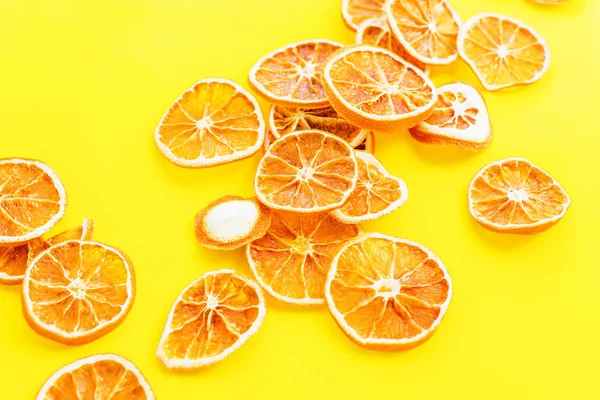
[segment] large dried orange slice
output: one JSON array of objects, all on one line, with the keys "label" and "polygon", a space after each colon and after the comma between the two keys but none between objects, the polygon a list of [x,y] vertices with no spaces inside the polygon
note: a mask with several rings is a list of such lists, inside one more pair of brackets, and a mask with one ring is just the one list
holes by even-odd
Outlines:
[{"label": "large dried orange slice", "polygon": [[41,335],[65,344],[82,344],[90,342],[112,331],[124,320],[132,305],[135,293],[135,278],[132,264],[122,252],[109,246],[94,242],[72,240],[55,245],[43,251],[30,263],[24,276],[22,298],[24,316],[31,327]]},{"label": "large dried orange slice", "polygon": [[327,213],[308,215],[280,212],[274,212],[271,226],[264,237],[248,245],[247,250],[247,257],[250,267],[261,286],[276,299],[289,303],[307,305],[324,303],[324,284],[333,256],[343,244],[359,235],[361,229],[356,225],[343,224]]},{"label": "large dried orange slice", "polygon": [[503,233],[534,234],[548,229],[557,223],[565,214],[570,204],[570,199],[565,191],[552,176],[526,159],[520,158],[508,158],[487,165],[475,175],[469,186],[468,195],[470,212],[479,224],[493,231]]},{"label": "large dried orange slice", "polygon": [[110,399],[131,400],[154,400],[154,395],[149,384],[139,370],[129,361],[119,356],[112,354],[99,354],[76,361],[56,371],[43,386],[37,395],[36,400],[106,400]]},{"label": "large dried orange slice", "polygon": [[385,19],[386,15],[385,14],[384,5],[386,0],[342,0],[342,15],[344,22],[348,28],[354,31],[357,31],[362,23],[367,20],[375,18],[381,19]]},{"label": "large dried orange slice", "polygon": [[176,300],[169,314],[164,331],[157,349],[157,356],[169,369],[190,369],[202,367],[222,360],[245,343],[260,328],[266,313],[264,299],[260,288],[252,281],[231,270],[219,270],[206,273],[187,287]]},{"label": "large dried orange slice", "polygon": [[442,261],[428,249],[418,243],[377,233],[371,233],[362,236],[346,244],[337,254],[332,263],[326,283],[325,294],[328,306],[337,323],[351,340],[364,347],[382,350],[402,350],[414,347],[429,339],[439,325],[447,310],[452,296],[452,285],[450,277]]},{"label": "large dried orange slice", "polygon": [[394,132],[407,129],[417,124],[429,116],[437,99],[436,89],[432,81],[419,69],[388,50],[368,45],[347,47],[337,52],[327,61],[324,71],[324,83],[329,100],[337,112],[350,122],[367,129]]},{"label": "large dried orange slice", "polygon": [[474,71],[485,88],[489,90],[495,90],[516,85],[530,84],[540,79],[548,69],[550,61],[550,52],[545,40],[531,27],[518,20],[505,16],[487,13],[483,13],[473,17],[464,24],[458,36],[458,50],[460,55]]},{"label": "large dried orange slice", "polygon": [[346,141],[327,133],[319,131],[299,131],[282,136],[269,147],[258,167],[255,180],[255,189],[258,199],[270,208],[303,213],[311,213],[332,210],[344,204],[356,186],[357,174],[357,165],[353,150]]},{"label": "large dried orange slice", "polygon": [[222,79],[206,79],[198,82],[183,93],[167,111],[161,120],[155,132],[155,141],[162,154],[173,163],[185,167],[208,167],[249,157],[260,149],[263,143],[265,134],[265,124],[258,104],[255,98],[237,83]]},{"label": "large dried orange slice", "polygon": [[251,70],[249,76],[249,81],[254,90],[271,103],[289,107],[301,107],[305,108],[318,107],[324,107],[328,105],[327,99],[322,86],[322,72],[324,63],[331,54],[343,46],[339,43],[322,39],[294,43],[279,49],[265,56],[258,61]]}]

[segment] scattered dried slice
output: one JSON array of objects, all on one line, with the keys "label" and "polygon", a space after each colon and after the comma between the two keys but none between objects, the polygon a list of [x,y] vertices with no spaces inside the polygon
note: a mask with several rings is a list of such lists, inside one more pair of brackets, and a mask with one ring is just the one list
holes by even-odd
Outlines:
[{"label": "scattered dried slice", "polygon": [[565,214],[570,204],[570,198],[562,187],[546,172],[526,159],[520,158],[508,158],[487,165],[475,175],[470,184],[468,193],[469,209],[476,221],[489,230],[502,233],[534,234],[548,229],[557,223]]},{"label": "scattered dried slice", "polygon": [[475,16],[468,20],[461,29],[458,38],[458,50],[460,55],[474,71],[485,88],[489,90],[495,90],[516,85],[530,84],[540,79],[548,69],[550,61],[550,52],[545,40],[531,27],[516,19],[496,14],[484,13]]},{"label": "scattered dried slice", "polygon": [[22,298],[24,316],[31,327],[40,335],[65,344],[81,344],[88,343],[112,331],[124,320],[132,305],[135,294],[135,278],[133,268],[127,256],[118,250],[103,244],[93,242],[72,240],[54,245],[40,253],[29,265],[24,276]]},{"label": "scattered dried slice", "polygon": [[99,354],[76,361],[56,371],[43,386],[37,395],[36,400],[73,400],[77,399],[96,400],[116,399],[127,400],[154,400],[154,395],[149,384],[139,370],[129,361],[119,356],[112,354]]},{"label": "scattered dried slice", "polygon": [[370,132],[369,133],[365,139],[360,145],[355,148],[355,150],[362,151],[364,151],[368,153],[373,154],[375,153],[375,138],[374,133]]},{"label": "scattered dried slice", "polygon": [[222,360],[245,343],[260,328],[266,313],[265,302],[259,286],[251,280],[231,270],[219,270],[206,273],[191,284],[179,295],[170,312],[157,351],[157,357],[168,369],[191,369],[206,366]]},{"label": "scattered dried slice", "polygon": [[207,167],[230,162],[251,156],[261,148],[265,134],[265,125],[260,108],[255,98],[237,83],[222,79],[206,79],[198,82],[183,93],[167,111],[160,121],[155,133],[155,141],[162,154],[175,164],[185,167]]},{"label": "scattered dried slice", "polygon": [[324,283],[333,257],[339,248],[347,241],[358,236],[360,232],[358,225],[349,225],[341,223],[327,213],[310,215],[305,215],[274,211],[271,226],[264,237],[248,245],[247,250],[247,259],[256,279],[267,292],[277,299],[288,303],[308,305],[324,303]]},{"label": "scattered dried slice", "polygon": [[325,293],[328,306],[337,323],[351,340],[364,347],[381,350],[404,350],[417,346],[430,338],[440,323],[446,312],[452,296],[452,285],[450,277],[442,261],[428,249],[418,243],[377,233],[371,233],[362,236],[346,244],[335,256],[326,282]]},{"label": "scattered dried slice", "polygon": [[354,31],[358,30],[361,23],[369,19],[375,18],[384,19],[386,18],[384,7],[385,0],[342,0],[342,15],[344,22],[348,28]]}]

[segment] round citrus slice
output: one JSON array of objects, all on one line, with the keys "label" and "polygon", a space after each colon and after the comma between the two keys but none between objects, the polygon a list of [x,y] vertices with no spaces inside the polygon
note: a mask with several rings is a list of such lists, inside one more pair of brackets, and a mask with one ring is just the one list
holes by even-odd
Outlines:
[{"label": "round citrus slice", "polygon": [[419,69],[388,50],[367,45],[346,47],[330,57],[324,69],[324,83],[329,100],[336,111],[346,119],[356,125],[367,129],[391,132],[405,130],[421,122],[429,116],[437,99],[436,89],[432,81]]},{"label": "round citrus slice", "polygon": [[265,290],[275,298],[287,303],[307,305],[324,303],[324,284],[333,256],[343,244],[359,235],[361,229],[356,225],[343,224],[327,213],[311,215],[305,215],[274,211],[271,226],[265,236],[248,245],[247,250],[247,259],[256,279]]},{"label": "round citrus slice", "polygon": [[438,87],[438,100],[430,117],[416,126],[410,129],[411,135],[420,142],[460,147],[468,150],[480,150],[488,146],[492,139],[492,129],[491,122],[484,99],[474,87],[463,83],[451,83]]},{"label": "round citrus slice", "polygon": [[176,300],[169,314],[164,331],[157,350],[157,357],[168,369],[191,369],[206,366],[222,360],[245,343],[260,328],[266,313],[264,300],[261,290],[257,284],[231,270],[219,270],[206,273],[187,287]]},{"label": "round citrus slice", "polygon": [[323,64],[330,55],[343,46],[339,43],[322,39],[294,43],[279,49],[267,55],[258,61],[251,70],[249,76],[249,81],[254,90],[271,103],[289,107],[301,107],[306,108],[327,106],[328,102],[322,86],[322,76]]},{"label": "round citrus slice", "polygon": [[369,19],[377,18],[382,19],[386,18],[384,7],[385,0],[342,0],[342,15],[344,22],[348,28],[354,31],[358,30],[361,23]]},{"label": "round citrus slice", "polygon": [[401,206],[408,199],[408,190],[404,182],[400,179],[389,174],[382,164],[371,154],[364,152],[356,152],[359,174],[356,188],[350,196],[347,202],[340,208],[333,211],[332,215],[343,223],[354,224],[379,218],[390,213]]},{"label": "round citrus slice", "polygon": [[56,371],[43,386],[37,395],[36,400],[60,400],[75,399],[98,400],[116,399],[129,400],[154,400],[154,395],[149,384],[139,370],[129,361],[119,356],[112,354],[99,354],[76,361]]},{"label": "round citrus slice", "polygon": [[[54,245],[71,240],[92,241],[95,223],[92,219],[84,219],[82,225],[77,227],[60,233],[47,240],[43,238],[37,238],[27,243],[28,251],[28,263],[30,263],[43,251]],[[22,272],[24,273],[26,269],[26,264]]]},{"label": "round citrus slice", "polygon": [[458,58],[456,43],[461,21],[458,15],[447,0],[387,0],[385,8],[389,23],[393,33],[400,43],[409,54],[423,63],[437,65],[449,64]]},{"label": "round citrus slice", "polygon": [[570,204],[570,198],[562,187],[546,172],[527,160],[520,158],[508,158],[487,165],[475,175],[470,184],[468,192],[469,210],[476,221],[489,230],[502,233],[534,234],[548,229],[557,223],[565,214]]},{"label": "round citrus slice", "polygon": [[12,158],[12,159],[0,159],[0,246],[12,246],[23,244],[48,232],[64,215],[66,209],[67,199],[64,187],[55,171],[45,164],[38,161]]},{"label": "round citrus slice", "polygon": [[351,340],[364,347],[381,350],[404,350],[417,346],[430,338],[440,323],[446,312],[452,296],[452,285],[450,277],[441,260],[428,249],[418,243],[377,233],[370,233],[353,240],[340,249],[334,259],[326,281],[325,294],[328,306],[337,323]]},{"label": "round citrus slice", "polygon": [[270,146],[258,167],[255,180],[255,189],[258,199],[269,208],[304,213],[311,213],[332,210],[344,204],[356,186],[357,174],[357,165],[353,150],[346,141],[327,133],[319,131],[299,131],[282,136]]},{"label": "round citrus slice", "polygon": [[195,231],[197,240],[205,247],[221,250],[231,250],[239,248],[263,236],[266,232],[271,222],[271,211],[256,199],[245,199],[239,196],[225,196],[212,202],[197,214],[195,221]]},{"label": "round citrus slice", "polygon": [[363,142],[355,148],[355,150],[364,151],[368,153],[373,154],[375,153],[375,137],[373,133],[369,132],[367,136]]},{"label": "round citrus slice", "polygon": [[518,20],[505,16],[495,14],[483,13],[473,17],[464,24],[458,36],[458,50],[460,55],[473,70],[485,88],[489,90],[495,90],[516,85],[530,84],[540,79],[548,69],[550,61],[550,52],[544,39],[531,27]]},{"label": "round citrus slice", "polygon": [[29,265],[24,276],[22,298],[24,316],[31,327],[41,335],[64,344],[82,344],[90,342],[112,331],[124,320],[132,305],[135,293],[135,279],[132,265],[126,256],[116,249],[100,243],[74,240],[57,244],[41,252]]},{"label": "round citrus slice", "polygon": [[251,156],[261,148],[265,134],[265,124],[258,104],[255,98],[237,83],[222,79],[206,79],[198,82],[183,93],[167,111],[161,120],[155,132],[155,141],[162,154],[175,164],[185,167],[207,167],[230,162]]}]

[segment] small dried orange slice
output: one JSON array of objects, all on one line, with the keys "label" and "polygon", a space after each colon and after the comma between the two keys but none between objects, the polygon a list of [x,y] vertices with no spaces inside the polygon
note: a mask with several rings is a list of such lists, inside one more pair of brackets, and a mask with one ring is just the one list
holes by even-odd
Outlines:
[{"label": "small dried orange slice", "polygon": [[117,399],[126,400],[154,400],[155,398],[150,386],[139,370],[129,361],[119,356],[112,354],[99,354],[76,361],[56,371],[43,386],[37,395],[36,400],[74,400],[78,399],[95,400]]},{"label": "small dried orange slice", "polygon": [[470,184],[468,189],[469,210],[478,223],[490,230],[501,233],[534,234],[548,229],[560,221],[565,214],[570,204],[570,198],[563,188],[546,172],[526,159],[520,158],[508,158],[487,165],[475,175]]},{"label": "small dried orange slice", "polygon": [[237,83],[223,79],[206,79],[198,82],[183,93],[167,111],[161,120],[155,132],[155,141],[162,154],[173,163],[185,167],[207,167],[230,162],[251,156],[261,148],[265,134],[265,123],[256,99]]},{"label": "small dried orange slice", "polygon": [[480,150],[488,146],[492,139],[492,129],[491,122],[485,102],[480,93],[473,87],[467,84],[457,82],[448,84],[438,87],[438,100],[430,117],[416,126],[410,129],[411,135],[420,142],[460,147],[468,150]]},{"label": "small dried orange slice", "polygon": [[40,253],[29,265],[24,276],[22,298],[24,316],[31,327],[42,336],[66,344],[81,344],[88,343],[112,331],[124,320],[132,305],[135,294],[135,278],[132,266],[126,255],[114,248],[100,243],[74,240],[54,245]]},{"label": "small dried orange slice", "polygon": [[442,261],[428,249],[418,243],[377,233],[370,233],[353,240],[340,249],[334,259],[326,281],[325,295],[329,309],[338,324],[349,338],[359,345],[369,348],[381,350],[404,350],[417,346],[430,338],[440,323],[446,312],[452,296],[452,285],[450,277]]},{"label": "small dried orange slice", "polygon": [[258,61],[251,70],[249,76],[249,81],[254,90],[271,103],[289,107],[297,107],[308,108],[324,107],[328,105],[327,99],[323,89],[322,80],[322,72],[324,63],[330,55],[342,47],[339,43],[322,39],[294,43],[279,49],[265,56]]},{"label": "small dried orange slice", "polygon": [[176,300],[169,314],[164,331],[157,349],[157,357],[168,369],[191,369],[206,366],[222,360],[245,343],[260,327],[266,314],[264,299],[260,287],[251,280],[231,270],[219,270],[206,273],[187,287]]},{"label": "small dried orange slice", "polygon": [[344,204],[356,186],[357,174],[357,165],[353,150],[346,141],[327,133],[319,131],[299,131],[282,136],[270,146],[258,167],[255,180],[255,191],[259,200],[269,208],[302,213],[312,213],[332,210]]},{"label": "small dried orange slice", "polygon": [[362,151],[364,151],[368,153],[373,154],[375,153],[375,135],[371,132],[369,132],[369,133],[363,142],[355,148],[355,150]]},{"label": "small dried orange slice", "polygon": [[458,36],[458,50],[460,55],[473,70],[483,85],[488,90],[496,90],[516,85],[530,84],[540,79],[548,69],[550,61],[550,52],[545,40],[531,27],[515,19],[497,14],[483,13],[473,17],[464,24]]},{"label": "small dried orange slice", "polygon": [[384,19],[386,18],[384,8],[385,0],[342,0],[342,15],[344,22],[348,28],[354,31],[358,31],[360,24],[367,20],[375,18]]},{"label": "small dried orange slice", "polygon": [[271,226],[264,237],[248,245],[247,250],[247,259],[256,279],[263,288],[275,298],[287,303],[307,305],[324,303],[324,283],[333,257],[337,251],[345,242],[358,236],[361,229],[356,225],[343,224],[327,213],[308,215],[280,212],[274,212]]},{"label": "small dried orange slice", "polygon": [[346,119],[356,125],[366,129],[393,132],[407,129],[426,119],[431,113],[437,98],[436,90],[432,81],[419,69],[388,50],[367,45],[346,47],[330,57],[324,69],[324,83],[329,100],[336,111]]}]

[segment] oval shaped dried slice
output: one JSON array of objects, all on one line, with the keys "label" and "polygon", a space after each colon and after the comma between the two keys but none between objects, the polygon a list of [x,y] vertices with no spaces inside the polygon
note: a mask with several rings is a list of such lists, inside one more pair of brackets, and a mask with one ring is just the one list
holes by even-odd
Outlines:
[{"label": "oval shaped dried slice", "polygon": [[516,85],[530,84],[540,79],[548,69],[550,61],[550,52],[545,40],[531,27],[515,19],[497,14],[483,13],[473,17],[464,24],[458,36],[458,50],[460,55],[475,73],[483,85],[488,90],[496,90]]},{"label": "oval shaped dried slice", "polygon": [[492,139],[492,127],[486,104],[480,93],[473,87],[467,84],[457,82],[448,84],[438,87],[438,100],[430,117],[416,126],[410,129],[411,135],[420,142],[460,147],[475,151],[488,147]]},{"label": "oval shaped dried slice", "polygon": [[269,208],[302,213],[310,213],[327,211],[343,205],[356,185],[357,175],[357,165],[353,150],[348,143],[333,135],[319,131],[300,131],[285,135],[271,145],[258,166],[255,181],[255,191],[259,200]]},{"label": "oval shaped dried slice", "polygon": [[385,0],[342,0],[342,15],[344,22],[349,29],[356,31],[362,22],[374,18],[385,19],[386,17],[384,9]]},{"label": "oval shaped dried slice", "polygon": [[29,265],[24,276],[22,298],[24,316],[31,327],[40,335],[64,344],[81,344],[88,343],[112,331],[124,320],[132,305],[135,294],[135,277],[132,264],[122,252],[110,246],[94,242],[72,240],[55,245],[41,252]]},{"label": "oval shaped dried slice", "polygon": [[337,112],[350,122],[366,129],[395,132],[407,129],[426,119],[432,112],[437,96],[434,84],[422,71],[388,50],[367,45],[348,47],[338,52],[327,61],[324,72],[325,87],[329,100]]},{"label": "oval shaped dried slice", "polygon": [[260,59],[251,70],[249,76],[249,81],[254,90],[271,103],[289,107],[300,107],[307,108],[326,107],[328,103],[322,84],[322,73],[324,63],[330,55],[342,47],[339,43],[323,39],[317,39],[290,44],[271,53]]},{"label": "oval shaped dried slice", "polygon": [[373,154],[375,153],[375,136],[373,132],[369,132],[369,133],[363,142],[355,148],[355,150],[362,151],[364,151],[368,153]]},{"label": "oval shaped dried slice", "polygon": [[324,304],[324,284],[333,256],[344,243],[359,235],[361,229],[356,225],[342,224],[327,213],[308,215],[280,212],[274,212],[271,226],[264,237],[248,245],[247,250],[247,259],[257,281],[267,292],[277,299],[287,303],[303,305]]},{"label": "oval shaped dried slice", "polygon": [[251,280],[231,270],[210,271],[203,275],[187,287],[176,300],[169,314],[157,351],[157,357],[168,369],[191,369],[206,366],[222,360],[245,343],[260,328],[266,313],[264,299],[260,288]]},{"label": "oval shaped dried slice", "polygon": [[155,141],[162,154],[175,164],[185,167],[207,167],[230,162],[251,156],[261,148],[265,135],[265,123],[256,99],[237,83],[223,79],[206,79],[198,82],[183,93],[167,111],[161,120],[155,132]]},{"label": "oval shaped dried slice", "polygon": [[524,158],[509,158],[488,164],[474,176],[470,184],[468,192],[469,210],[478,223],[490,230],[501,233],[534,234],[548,229],[560,221],[564,216],[570,204],[570,199],[568,195],[555,179],[539,167]]},{"label": "oval shaped dried slice", "polygon": [[377,233],[371,233],[362,236],[346,244],[335,257],[328,275],[325,291],[326,300],[331,313],[346,335],[357,344],[368,348],[382,350],[404,350],[417,346],[430,338],[440,323],[446,312],[452,296],[452,285],[450,277],[442,261],[428,249],[418,243]]}]

